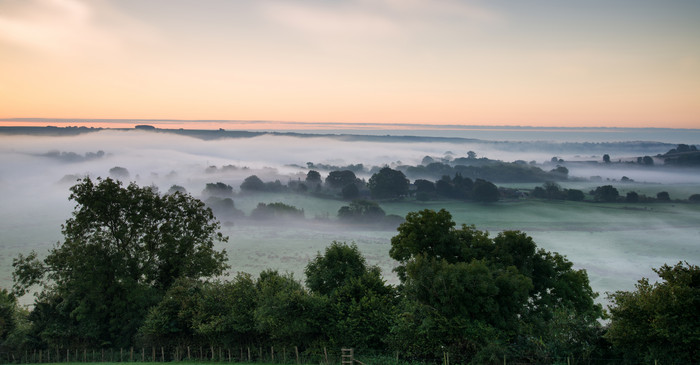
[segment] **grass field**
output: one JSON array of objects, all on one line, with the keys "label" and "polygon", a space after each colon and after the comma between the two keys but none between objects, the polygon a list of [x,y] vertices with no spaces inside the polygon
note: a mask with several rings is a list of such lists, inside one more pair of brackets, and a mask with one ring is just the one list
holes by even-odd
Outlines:
[{"label": "grass field", "polygon": [[[618,290],[630,290],[641,277],[657,278],[652,268],[684,260],[693,263],[700,262],[700,205],[674,203],[656,204],[610,204],[582,202],[518,200],[487,204],[453,201],[403,201],[381,203],[382,208],[389,214],[404,216],[409,212],[424,209],[448,209],[458,224],[474,224],[478,229],[487,230],[493,235],[508,229],[521,230],[532,236],[539,247],[565,255],[578,267],[588,271],[593,289],[601,293]],[[391,238],[396,230],[335,224],[335,217],[339,208],[346,203],[341,201],[291,194],[238,195],[234,197],[236,207],[248,214],[259,203],[283,202],[305,210],[306,219],[301,222],[276,223],[267,225],[238,220],[222,228],[222,232],[230,237],[229,242],[220,246],[228,251],[231,267],[230,274],[240,271],[256,274],[269,268],[293,273],[296,278],[303,279],[303,270],[308,261],[333,241],[355,242],[371,264],[378,265],[389,284],[398,282],[392,271],[396,263],[388,256]],[[6,216],[0,223],[2,231],[0,258],[0,287],[11,287],[11,260],[18,254],[36,250],[42,255],[61,239],[60,226],[70,214],[70,206],[65,203],[51,202],[61,207],[61,211],[43,211],[37,206],[31,213],[21,210],[16,214]],[[33,299],[27,295],[23,300],[26,305]]]}]

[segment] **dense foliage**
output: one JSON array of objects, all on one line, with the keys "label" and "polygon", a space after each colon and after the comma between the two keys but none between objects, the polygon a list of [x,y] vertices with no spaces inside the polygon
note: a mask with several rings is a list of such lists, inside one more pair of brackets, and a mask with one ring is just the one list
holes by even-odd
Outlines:
[{"label": "dense foliage", "polygon": [[201,201],[179,193],[161,196],[154,189],[131,184],[125,187],[118,181],[86,178],[71,188],[70,198],[78,203],[72,216],[63,226],[64,241],[51,250],[43,261],[38,261],[36,253],[14,259],[15,292],[22,294],[33,284],[41,284],[42,288],[30,317],[35,325],[34,334],[46,342],[59,344],[126,345],[131,343],[149,308],[158,303],[165,293],[178,278],[202,278],[221,274],[226,267],[226,252],[214,250],[214,243],[227,240],[217,231],[219,226],[212,213]]},{"label": "dense foliage", "polygon": [[673,266],[666,265],[654,270],[663,281],[655,284],[650,283],[645,277],[637,283],[635,291],[619,291],[609,295],[613,305],[610,307],[611,323],[606,336],[624,356],[629,363],[650,362],[656,360],[671,364],[690,364],[700,362],[700,317],[698,316],[700,308],[700,266],[680,262]]},{"label": "dense foliage", "polygon": [[368,182],[368,187],[373,198],[383,199],[390,198],[396,198],[407,195],[409,190],[409,181],[405,176],[403,172],[386,167],[384,167],[370,178]]},{"label": "dense foliage", "polygon": [[[607,327],[598,322],[605,316],[584,270],[576,269],[564,256],[538,248],[532,238],[519,231],[504,231],[492,237],[470,225],[458,227],[447,210],[409,212],[392,239],[389,254],[397,263],[398,287],[386,284],[378,267],[369,265],[356,245],[334,242],[306,264],[304,281],[273,270],[262,271],[257,278],[240,272],[230,280],[208,281],[226,270],[226,251],[215,251],[214,243],[227,241],[217,231],[220,226],[204,203],[179,192],[161,195],[151,187],[125,186],[111,179],[92,181],[88,177],[71,188],[70,198],[77,203],[73,216],[63,225],[64,240],[39,261],[36,252],[14,260],[14,292],[0,290],[0,344],[3,350],[38,348],[100,348],[138,346],[165,347],[181,355],[191,347],[238,347],[296,347],[305,354],[319,353],[324,348],[352,347],[366,353],[386,353],[397,351],[410,360],[441,362],[448,352],[453,363],[501,363],[504,357],[527,363],[552,363],[570,356],[583,361],[604,357],[635,363],[659,359],[667,363],[697,363],[700,337],[697,309],[699,305],[700,269],[693,265],[662,266],[657,272],[664,282],[653,284],[642,278],[634,292],[612,293],[611,320]],[[433,182],[425,180],[415,182],[420,193],[468,197],[496,195],[499,190],[485,180],[464,178],[460,174]],[[367,224],[388,219],[377,202],[356,199],[339,210],[338,219]],[[303,217],[303,211],[282,203],[260,204],[250,216],[261,218],[284,216]],[[582,191],[562,189],[550,181],[541,187],[542,198],[579,200]],[[42,285],[31,313],[18,306],[16,298],[35,284]],[[235,210],[232,199],[212,196],[209,204],[220,209]],[[320,183],[320,176],[312,175],[312,180]],[[601,186],[600,195],[611,189]]]},{"label": "dense foliage", "polygon": [[[413,355],[421,358],[438,356],[437,349],[447,348],[456,359],[467,362],[506,353],[535,361],[544,361],[550,357],[571,354],[581,357],[589,355],[602,313],[602,307],[594,303],[595,293],[591,290],[586,272],[572,269],[572,264],[561,255],[538,249],[532,239],[519,231],[504,231],[491,240],[487,233],[465,225],[458,230],[447,211],[426,210],[408,214],[404,223],[399,226],[397,235],[392,240],[391,257],[400,262],[396,270],[402,283],[403,313],[393,332],[393,343],[395,347],[410,348]],[[563,313],[575,319],[580,330],[560,339],[555,337],[558,316]],[[419,338],[431,338],[433,342],[419,341]],[[538,339],[549,346],[539,347]]]}]

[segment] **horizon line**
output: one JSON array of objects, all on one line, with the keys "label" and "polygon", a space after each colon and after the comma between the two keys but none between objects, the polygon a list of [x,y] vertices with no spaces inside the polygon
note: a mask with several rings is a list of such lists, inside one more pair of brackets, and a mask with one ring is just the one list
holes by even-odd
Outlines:
[{"label": "horizon line", "polygon": [[[285,126],[290,128],[302,130],[315,129],[398,129],[405,128],[409,129],[456,130],[468,130],[479,129],[496,130],[505,128],[510,129],[522,129],[545,130],[549,129],[560,130],[613,130],[636,129],[659,130],[700,130],[696,128],[654,127],[590,126],[552,126],[518,125],[443,124],[415,123],[402,122],[398,123],[366,122],[308,122],[296,121],[252,120],[202,119],[128,118],[0,118],[0,122],[13,122],[27,123],[29,124],[11,126],[31,126],[42,123],[57,123],[64,124],[75,123],[82,124],[76,126],[86,126],[90,124],[110,124],[133,125],[129,127],[123,126],[115,128],[131,128],[144,123],[153,123],[172,124],[176,130],[178,125],[192,124],[188,129],[202,123],[209,127],[202,130],[215,129],[225,129],[217,126],[217,124],[236,124],[242,126],[247,125],[248,127],[261,126],[265,129],[272,130]],[[111,127],[98,127],[108,129]],[[275,124],[277,128],[271,126]]]}]

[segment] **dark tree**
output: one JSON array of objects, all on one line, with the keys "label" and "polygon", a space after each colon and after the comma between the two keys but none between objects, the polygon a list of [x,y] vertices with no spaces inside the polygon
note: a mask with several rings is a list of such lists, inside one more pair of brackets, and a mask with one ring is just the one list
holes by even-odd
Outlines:
[{"label": "dark tree", "polygon": [[629,192],[626,195],[625,201],[631,203],[635,203],[639,202],[639,194],[633,191]]},{"label": "dark tree", "polygon": [[245,179],[240,186],[241,190],[248,191],[266,191],[266,185],[260,178],[255,175],[251,175]]},{"label": "dark tree", "polygon": [[604,186],[599,186],[593,191],[591,193],[596,201],[610,202],[614,202],[619,198],[619,193],[617,189],[610,185],[606,185]]},{"label": "dark tree", "polygon": [[111,176],[116,179],[128,179],[130,175],[128,170],[127,169],[123,167],[116,166],[112,168],[109,171],[110,176]]},{"label": "dark tree", "polygon": [[221,182],[215,183],[207,183],[202,193],[206,197],[210,196],[223,197],[228,197],[232,196],[233,192],[233,188],[229,185],[225,184]]},{"label": "dark tree", "polygon": [[350,200],[357,199],[359,196],[359,189],[356,184],[352,183],[354,184],[349,184],[342,188],[341,192],[343,199]]},{"label": "dark tree", "polygon": [[181,186],[177,185],[172,185],[169,189],[167,193],[168,194],[173,194],[177,192],[184,194],[188,193],[187,192],[185,188]]},{"label": "dark tree", "polygon": [[10,333],[15,330],[16,324],[15,313],[17,310],[17,301],[14,295],[5,289],[0,289],[0,344],[1,346]]},{"label": "dark tree", "polygon": [[319,172],[314,170],[309,170],[306,176],[305,181],[311,183],[321,183],[321,176]]},{"label": "dark tree", "polygon": [[445,174],[441,179],[435,182],[436,193],[441,196],[446,197],[453,197],[453,187],[451,177]]},{"label": "dark tree", "polygon": [[610,160],[610,156],[608,154],[604,154],[603,157],[603,161],[604,163],[608,163],[612,162]]},{"label": "dark tree", "polygon": [[652,157],[648,156],[644,156],[642,160],[643,164],[649,166],[654,165],[654,161]]},{"label": "dark tree", "polygon": [[557,167],[556,168],[551,170],[550,173],[551,173],[558,176],[560,178],[566,179],[564,178],[568,177],[569,170],[565,167],[565,166],[557,165]]},{"label": "dark tree", "polygon": [[382,221],[385,216],[385,212],[379,205],[379,204],[373,201],[363,200],[353,200],[349,206],[344,206],[339,209],[338,214],[338,219],[345,221],[361,223],[378,223]]},{"label": "dark tree", "polygon": [[575,189],[567,189],[566,192],[566,200],[575,201],[583,201],[585,197],[583,191]]},{"label": "dark tree", "polygon": [[324,255],[319,252],[315,258],[308,263],[305,269],[306,281],[306,285],[312,292],[324,295],[330,295],[347,282],[354,278],[362,276],[369,268],[364,257],[361,254],[356,244],[348,245],[344,243],[333,241],[331,245],[326,247]]},{"label": "dark tree", "polygon": [[654,270],[662,280],[654,285],[645,278],[639,280],[634,291],[619,291],[608,296],[612,303],[610,307],[610,324],[606,336],[618,351],[622,352],[627,363],[662,363],[685,364],[697,363],[700,359],[700,336],[698,332],[700,325],[700,317],[697,312],[700,307],[700,266],[680,262],[673,266],[664,265],[660,268]]},{"label": "dark tree", "polygon": [[418,179],[414,181],[414,185],[416,186],[416,192],[419,193],[431,193],[435,192],[435,183],[432,182],[428,180],[420,179]]},{"label": "dark tree", "polygon": [[664,191],[657,193],[657,200],[666,202],[669,201],[670,201],[670,196],[668,192]]},{"label": "dark tree", "polygon": [[550,181],[543,183],[543,188],[545,191],[547,198],[552,199],[563,199],[564,195],[560,185],[554,182]]},{"label": "dark tree", "polygon": [[478,179],[474,182],[473,193],[473,200],[481,202],[497,202],[500,198],[500,193],[497,187],[492,183],[488,181],[480,179]]},{"label": "dark tree", "polygon": [[241,210],[235,208],[234,200],[230,198],[222,198],[213,196],[208,198],[205,202],[206,206],[210,208],[217,218],[221,219],[228,218],[241,217],[245,215]]},{"label": "dark tree", "polygon": [[547,192],[543,187],[539,186],[538,186],[533,189],[532,196],[539,199],[544,199],[548,198]]},{"label": "dark tree", "polygon": [[341,189],[347,185],[356,183],[357,179],[355,173],[349,170],[343,170],[341,171],[331,171],[327,177],[326,176],[325,182],[330,188],[337,189]]},{"label": "dark tree", "polygon": [[396,296],[394,290],[382,280],[379,268],[375,266],[369,266],[355,244],[349,245],[345,243],[333,242],[325,251],[324,255],[320,253],[307,265],[305,270],[307,287],[314,293],[324,296],[328,301],[329,323],[326,332],[331,344],[335,346],[350,346],[362,349],[380,349],[384,348],[383,339],[389,331],[392,316],[394,312]]},{"label": "dark tree", "polygon": [[315,189],[319,188],[322,182],[321,176],[319,172],[314,170],[309,170],[307,173],[305,180],[306,183],[310,188],[315,190]]},{"label": "dark tree", "polygon": [[304,218],[304,209],[299,209],[291,205],[286,204],[279,202],[266,204],[264,203],[259,203],[255,209],[251,212],[251,218],[258,219],[284,219],[288,218],[299,219]]},{"label": "dark tree", "polygon": [[474,186],[474,182],[470,178],[461,176],[461,173],[456,173],[454,177],[451,182],[452,184],[452,197],[458,199],[468,199],[472,197],[473,193]]},{"label": "dark tree", "polygon": [[312,295],[301,283],[293,278],[290,274],[282,275],[272,269],[261,272],[256,284],[257,295],[254,316],[257,331],[263,339],[285,346],[298,346],[305,347],[320,340],[323,335],[324,325],[328,317],[326,310],[326,304],[322,297]]},{"label": "dark tree", "polygon": [[109,344],[116,346],[127,346],[145,318],[147,309],[159,302],[166,290],[179,278],[198,278],[220,275],[226,267],[226,252],[213,249],[216,242],[225,242],[227,238],[218,233],[219,225],[212,213],[201,201],[179,193],[161,196],[149,187],[140,187],[132,183],[124,188],[120,182],[110,179],[93,181],[87,178],[71,188],[70,199],[77,203],[73,216],[63,226],[64,241],[51,250],[43,262],[36,260],[36,252],[26,257],[20,256],[13,261],[15,288],[20,294],[33,284],[44,284],[32,313],[37,334],[50,343],[78,342],[95,346]]},{"label": "dark tree", "polygon": [[409,181],[405,176],[403,172],[386,167],[384,167],[379,172],[374,174],[368,181],[368,187],[373,198],[378,199],[395,198],[407,195],[409,187]]},{"label": "dark tree", "polygon": [[[595,293],[591,290],[586,271],[573,269],[572,264],[561,255],[538,249],[531,238],[519,231],[504,231],[491,240],[487,233],[465,225],[457,230],[448,211],[425,210],[408,214],[392,241],[390,256],[398,261],[397,273],[403,286],[403,293],[409,301],[392,331],[391,342],[413,356],[439,356],[435,350],[444,347],[457,362],[485,362],[487,357],[503,343],[513,343],[513,348],[532,356],[533,344],[527,338],[538,338],[548,348],[537,348],[543,357],[534,362],[542,362],[546,356],[559,356],[577,353],[583,356],[593,345],[592,340],[599,327],[597,321],[602,315],[602,307],[594,303]],[[562,328],[577,328],[558,338]]]}]

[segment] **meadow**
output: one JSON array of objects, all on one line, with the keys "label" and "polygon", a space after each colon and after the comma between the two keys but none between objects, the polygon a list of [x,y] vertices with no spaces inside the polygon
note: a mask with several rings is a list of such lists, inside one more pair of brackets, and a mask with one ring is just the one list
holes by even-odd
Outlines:
[{"label": "meadow", "polygon": [[[663,204],[635,204],[521,200],[485,204],[454,201],[433,201],[425,202],[409,201],[387,202],[380,205],[387,213],[403,216],[409,212],[425,209],[448,209],[457,224],[473,225],[494,235],[503,230],[521,230],[531,236],[540,248],[561,253],[574,263],[575,267],[587,270],[594,290],[602,294],[609,291],[633,289],[635,282],[642,277],[657,278],[652,268],[681,261],[700,262],[700,247],[697,242],[700,235],[700,205],[671,203]],[[307,225],[277,225],[266,227],[239,225],[224,228],[223,232],[231,237],[227,248],[233,270],[256,272],[266,268],[273,268],[294,273],[295,277],[303,277],[303,268],[307,261],[334,240],[356,243],[371,264],[378,265],[387,281],[394,283],[398,281],[392,271],[396,263],[388,257],[391,238],[396,231],[375,229],[369,227],[340,225],[312,221]],[[308,198],[300,202],[298,196],[267,194],[236,199],[237,206],[245,211],[249,201],[284,202],[304,209],[308,218],[327,213],[332,217],[341,203],[331,200]]]}]

